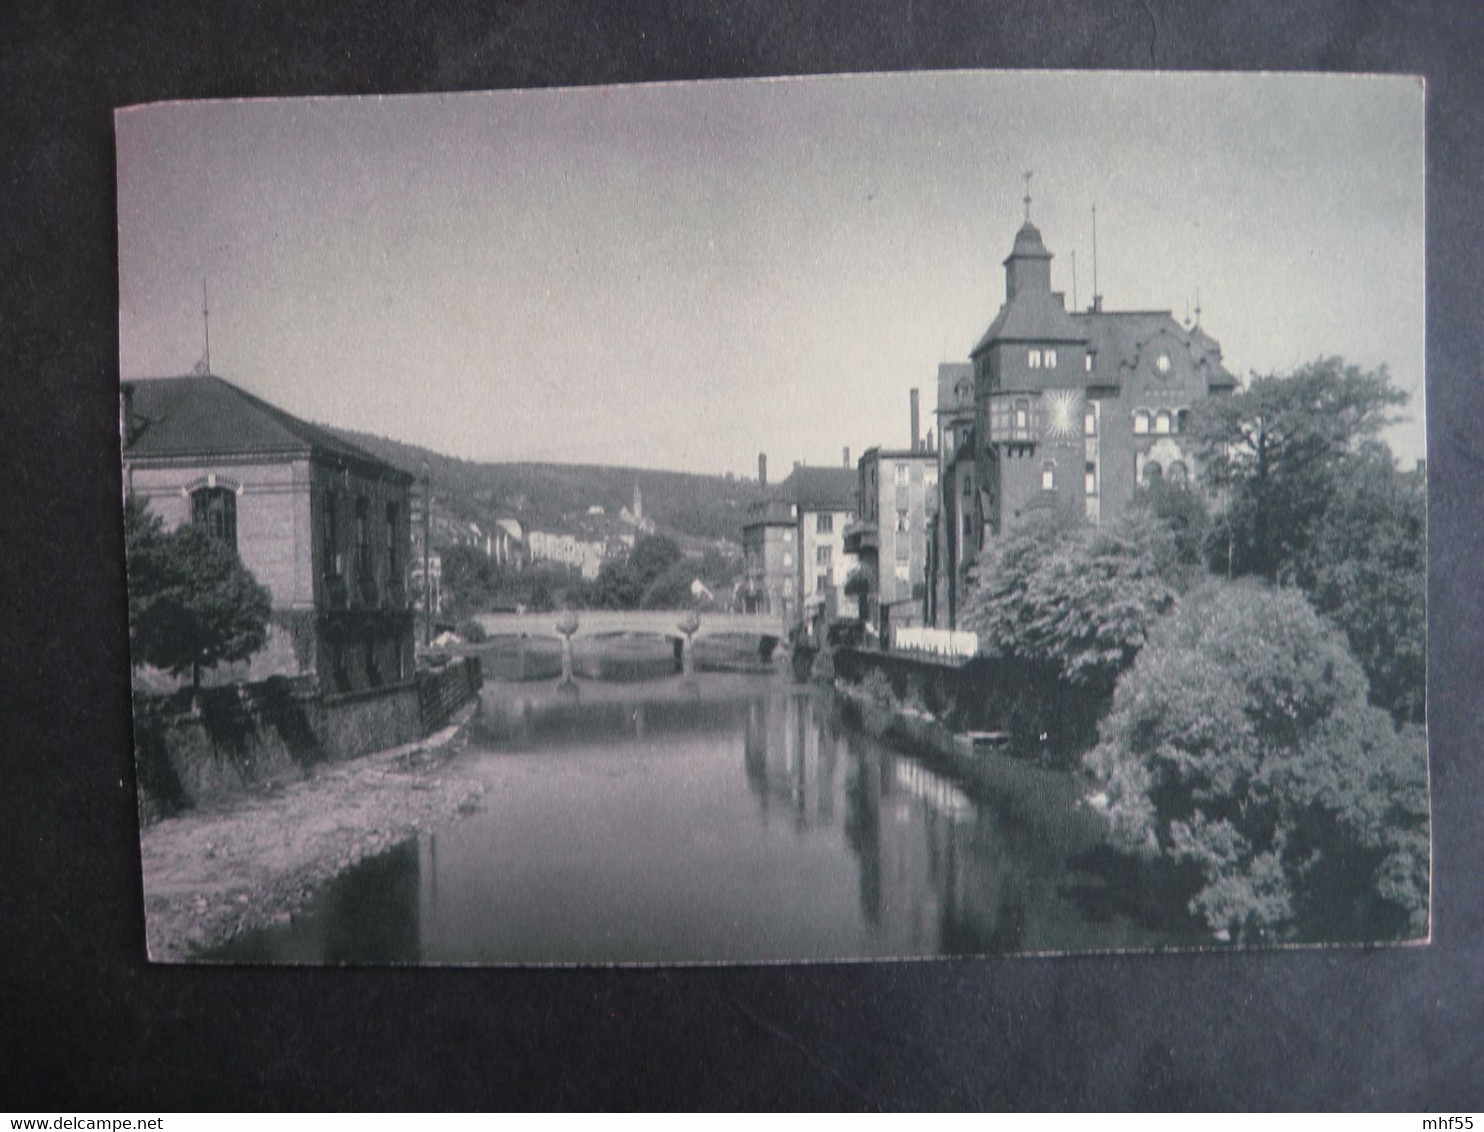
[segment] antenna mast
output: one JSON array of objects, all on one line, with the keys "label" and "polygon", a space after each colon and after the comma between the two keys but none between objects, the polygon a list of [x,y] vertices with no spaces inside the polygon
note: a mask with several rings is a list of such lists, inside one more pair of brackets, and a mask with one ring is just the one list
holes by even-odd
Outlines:
[{"label": "antenna mast", "polygon": [[1076,258],[1075,249],[1071,249],[1070,255],[1072,276],[1072,310],[1076,311],[1078,307]]},{"label": "antenna mast", "polygon": [[1030,223],[1030,207],[1032,199],[1030,192],[1030,183],[1034,172],[1028,171],[1022,174],[1025,181],[1025,186],[1026,194],[1023,199],[1025,211],[1025,222]]},{"label": "antenna mast", "polygon": [[1093,265],[1093,295],[1092,310],[1099,310],[1101,306],[1101,296],[1098,289],[1097,231],[1096,222],[1096,207],[1095,202],[1092,206],[1092,243]]},{"label": "antenna mast", "polygon": [[204,366],[207,376],[211,371],[209,329],[209,309],[206,278],[203,276],[203,304],[202,311],[205,342]]}]

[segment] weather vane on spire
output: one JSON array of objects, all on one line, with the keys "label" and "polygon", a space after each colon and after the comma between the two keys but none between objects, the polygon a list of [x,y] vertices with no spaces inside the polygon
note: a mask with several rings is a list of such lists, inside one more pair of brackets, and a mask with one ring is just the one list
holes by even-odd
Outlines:
[{"label": "weather vane on spire", "polygon": [[1022,174],[1024,175],[1026,194],[1023,199],[1025,210],[1025,220],[1028,224],[1030,220],[1030,207],[1032,199],[1030,191],[1030,184],[1034,172],[1028,171]]}]

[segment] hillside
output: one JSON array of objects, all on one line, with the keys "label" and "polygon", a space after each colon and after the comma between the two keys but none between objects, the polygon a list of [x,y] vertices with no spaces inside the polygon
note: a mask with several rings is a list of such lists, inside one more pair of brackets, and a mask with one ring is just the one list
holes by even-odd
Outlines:
[{"label": "hillside", "polygon": [[659,532],[704,540],[741,541],[741,528],[747,505],[761,495],[757,482],[730,477],[594,465],[531,463],[481,463],[449,457],[425,448],[351,430],[331,429],[334,433],[394,465],[419,476],[426,459],[438,502],[457,518],[487,527],[497,517],[516,517],[529,529],[575,531],[588,527],[587,517],[590,507],[602,506],[610,517],[633,505],[635,485],[642,491],[644,516],[653,519]]}]

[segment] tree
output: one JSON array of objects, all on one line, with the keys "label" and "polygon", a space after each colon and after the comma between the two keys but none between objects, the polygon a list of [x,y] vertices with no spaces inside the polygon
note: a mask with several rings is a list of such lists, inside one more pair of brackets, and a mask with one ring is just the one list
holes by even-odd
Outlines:
[{"label": "tree", "polygon": [[862,622],[868,621],[868,605],[870,597],[876,590],[876,579],[873,571],[868,565],[862,564],[852,569],[847,577],[843,587],[845,595],[857,599],[858,607],[858,619]]},{"label": "tree", "polygon": [[639,536],[627,559],[642,592],[669,569],[679,563],[683,555],[679,546],[674,540],[664,536]]},{"label": "tree", "polygon": [[991,540],[974,569],[962,621],[965,627],[979,634],[982,652],[1053,666],[1066,681],[1111,691],[1115,679],[1141,649],[1156,619],[1173,605],[1176,597],[1175,579],[1163,572],[1177,562],[1173,539],[1166,527],[1149,513],[1136,511],[1117,524],[1097,528],[1056,515],[1034,516],[1003,538]]},{"label": "tree", "polygon": [[1385,367],[1371,373],[1326,357],[1288,376],[1258,376],[1246,390],[1228,397],[1204,399],[1193,412],[1191,432],[1206,482],[1224,495],[1228,503],[1209,544],[1213,568],[1236,575],[1255,574],[1274,580],[1297,563],[1310,548],[1316,527],[1358,447],[1394,420],[1389,411],[1405,403],[1407,394],[1391,387]]},{"label": "tree", "polygon": [[131,642],[135,663],[148,663],[178,676],[190,670],[194,687],[199,687],[201,667],[247,659],[266,643],[271,604],[269,593],[242,564],[234,549],[210,535],[203,526],[191,524],[166,534],[158,518],[148,514],[145,508],[131,500],[126,505],[126,552],[128,556]]},{"label": "tree", "polygon": [[1113,705],[1084,764],[1107,793],[1114,840],[1124,848],[1160,857],[1188,875],[1189,908],[1215,930],[1236,938],[1371,939],[1421,933],[1427,922],[1428,810],[1425,747],[1419,728],[1396,730],[1384,712],[1367,704],[1365,676],[1338,632],[1319,617],[1300,592],[1251,583],[1210,586],[1189,596],[1162,625],[1116,688]]},{"label": "tree", "polygon": [[1399,472],[1384,445],[1366,445],[1347,468],[1297,570],[1299,584],[1309,593],[1316,608],[1344,631],[1369,680],[1372,702],[1391,713],[1398,722],[1423,722],[1425,715],[1426,626],[1426,487],[1420,474]]}]

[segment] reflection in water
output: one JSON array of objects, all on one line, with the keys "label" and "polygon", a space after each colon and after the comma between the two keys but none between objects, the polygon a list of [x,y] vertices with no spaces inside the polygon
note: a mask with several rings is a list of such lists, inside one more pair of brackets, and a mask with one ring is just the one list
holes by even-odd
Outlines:
[{"label": "reflection in water", "polygon": [[710,676],[619,687],[590,684],[575,688],[490,685],[461,768],[487,780],[486,809],[360,866],[336,882],[294,926],[245,937],[215,957],[316,962],[548,962],[707,961],[928,955],[1145,946],[1165,941],[1109,910],[1116,902],[1081,899],[1103,882],[1075,865],[1097,846],[1097,826],[1076,805],[1077,789],[1070,777],[997,758],[991,781],[965,785],[839,724],[828,697],[764,678]]}]

